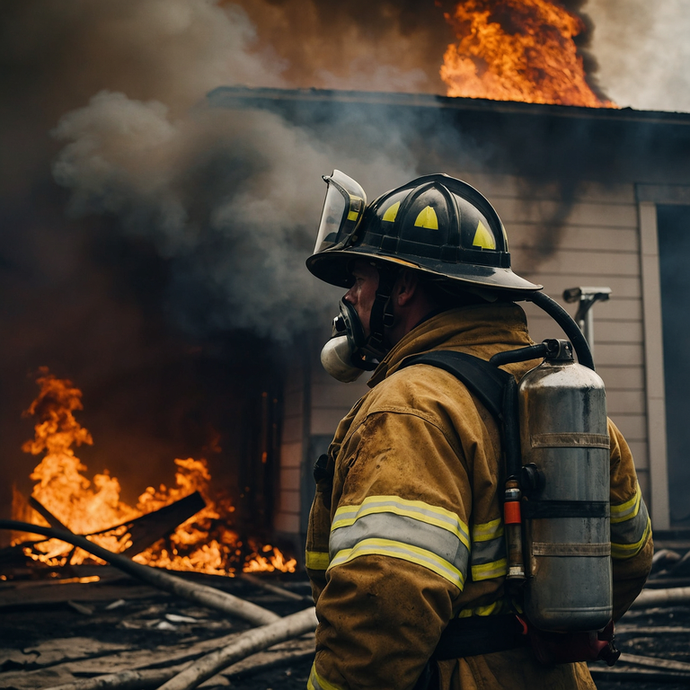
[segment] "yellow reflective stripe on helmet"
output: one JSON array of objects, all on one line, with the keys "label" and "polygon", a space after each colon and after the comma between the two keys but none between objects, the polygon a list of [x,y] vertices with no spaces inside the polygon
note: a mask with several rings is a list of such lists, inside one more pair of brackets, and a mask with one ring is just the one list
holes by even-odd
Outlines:
[{"label": "yellow reflective stripe on helmet", "polygon": [[438,229],[438,219],[435,211],[431,206],[427,206],[421,210],[415,221],[414,226],[432,229]]},{"label": "yellow reflective stripe on helmet", "polygon": [[642,500],[642,494],[638,485],[634,496],[623,504],[615,505],[612,504],[610,508],[611,516],[611,524],[619,523],[633,518],[638,514]]},{"label": "yellow reflective stripe on helmet", "polygon": [[383,556],[404,560],[424,567],[434,572],[461,590],[463,590],[466,575],[445,559],[441,558],[431,551],[402,542],[379,538],[369,538],[359,542],[352,548],[342,550],[337,553],[330,563],[329,570],[349,562],[359,557],[372,555]]},{"label": "yellow reflective stripe on helmet", "polygon": [[507,560],[504,558],[493,562],[477,565],[471,565],[471,572],[473,581],[481,581],[494,578],[502,577],[507,574]]},{"label": "yellow reflective stripe on helmet", "polygon": [[312,666],[307,684],[308,690],[342,690],[340,687],[328,682],[319,675],[316,670],[315,661]]},{"label": "yellow reflective stripe on helmet", "polygon": [[468,526],[455,513],[440,507],[431,505],[422,501],[413,501],[394,496],[369,496],[360,505],[341,506],[336,512],[331,527],[331,531],[354,524],[356,520],[371,514],[382,513],[390,513],[411,518],[448,531],[457,537],[467,549],[470,545]]},{"label": "yellow reflective stripe on helmet", "polygon": [[473,241],[473,246],[479,247],[485,249],[496,250],[496,244],[495,237],[488,228],[479,220]]},{"label": "yellow reflective stripe on helmet", "polygon": [[400,201],[397,201],[388,208],[383,215],[382,218],[383,221],[394,222],[397,216],[398,211],[400,206]]},{"label": "yellow reflective stripe on helmet", "polygon": [[612,558],[620,560],[630,558],[638,554],[644,546],[648,538],[651,531],[651,520],[646,514],[646,509],[645,512],[645,517],[644,530],[640,539],[632,543],[619,543],[611,541],[611,552]]},{"label": "yellow reflective stripe on helmet", "polygon": [[500,517],[492,521],[486,523],[474,524],[471,529],[472,537],[472,543],[477,542],[488,541],[503,536],[504,532],[503,520]]},{"label": "yellow reflective stripe on helmet", "polygon": [[328,552],[316,552],[307,550],[305,553],[305,567],[312,570],[326,570],[330,562],[330,557]]}]

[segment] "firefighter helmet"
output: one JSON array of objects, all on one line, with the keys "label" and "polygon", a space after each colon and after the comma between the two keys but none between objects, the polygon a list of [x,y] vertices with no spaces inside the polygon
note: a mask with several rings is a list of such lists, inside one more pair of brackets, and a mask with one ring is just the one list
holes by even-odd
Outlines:
[{"label": "firefighter helmet", "polygon": [[318,278],[334,285],[348,288],[352,282],[349,265],[353,259],[366,258],[417,270],[445,282],[514,291],[523,293],[542,289],[512,272],[507,237],[501,220],[488,200],[475,189],[466,183],[444,174],[432,174],[421,177],[384,194],[368,205],[365,192],[359,184],[336,169],[331,176],[323,176],[328,186],[314,253],[307,260],[307,267]]}]

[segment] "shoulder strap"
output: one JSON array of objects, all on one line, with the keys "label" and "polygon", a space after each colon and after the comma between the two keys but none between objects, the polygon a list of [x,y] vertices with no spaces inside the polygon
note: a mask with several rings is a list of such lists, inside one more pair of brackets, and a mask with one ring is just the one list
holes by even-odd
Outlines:
[{"label": "shoulder strap", "polygon": [[447,371],[460,380],[482,403],[498,422],[502,435],[506,457],[506,466],[509,476],[518,476],[521,465],[519,443],[519,428],[517,408],[517,384],[512,374],[500,369],[486,361],[471,355],[453,351],[439,350],[408,357],[403,362],[401,368],[417,364],[425,364],[438,367]]},{"label": "shoulder strap", "polygon": [[403,361],[402,367],[418,364],[425,364],[435,366],[447,371],[464,383],[469,390],[479,398],[482,403],[499,422],[504,420],[504,389],[508,379],[513,379],[512,375],[477,357],[464,353],[442,350],[410,356]]}]

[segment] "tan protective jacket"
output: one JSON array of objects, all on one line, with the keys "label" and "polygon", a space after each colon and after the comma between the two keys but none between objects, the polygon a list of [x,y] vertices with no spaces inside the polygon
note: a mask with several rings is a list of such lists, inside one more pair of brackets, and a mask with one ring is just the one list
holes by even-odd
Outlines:
[{"label": "tan protective jacket", "polygon": [[[310,516],[306,558],[319,620],[316,636],[316,655],[308,685],[309,690],[412,689],[450,619],[455,616],[490,615],[509,612],[503,589],[506,566],[501,508],[502,484],[499,431],[495,420],[454,375],[427,364],[398,369],[406,356],[439,349],[462,351],[488,360],[494,353],[531,345],[523,311],[514,303],[457,308],[434,316],[411,331],[389,352],[368,383],[372,387],[341,421],[327,455],[334,477],[319,480]],[[615,617],[619,618],[639,592],[651,565],[652,546],[649,519],[637,483],[632,456],[620,433],[611,422],[611,521]],[[540,667],[528,647],[438,663],[441,688],[496,690],[503,688],[595,688],[585,663]],[[506,367],[519,376],[538,363],[534,361]]]}]

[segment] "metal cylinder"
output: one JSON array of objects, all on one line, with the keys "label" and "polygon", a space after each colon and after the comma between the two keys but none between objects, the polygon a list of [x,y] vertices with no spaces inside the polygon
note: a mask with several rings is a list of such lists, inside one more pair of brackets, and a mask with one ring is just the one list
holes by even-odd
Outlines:
[{"label": "metal cylinder", "polygon": [[566,358],[545,362],[525,375],[519,386],[520,430],[524,480],[523,520],[525,524],[525,558],[528,577],[525,590],[525,613],[536,627],[550,631],[581,631],[602,629],[612,616],[612,586],[609,525],[610,521],[609,488],[610,463],[604,383],[595,372]]}]

